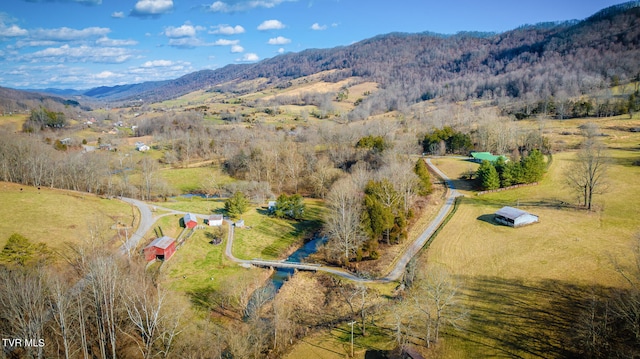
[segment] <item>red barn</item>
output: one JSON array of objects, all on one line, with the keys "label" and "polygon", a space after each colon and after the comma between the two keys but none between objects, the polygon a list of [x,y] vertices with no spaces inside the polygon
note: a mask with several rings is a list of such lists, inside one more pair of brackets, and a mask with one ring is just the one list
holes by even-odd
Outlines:
[{"label": "red barn", "polygon": [[144,253],[146,261],[159,260],[167,260],[175,253],[176,249],[176,242],[173,238],[166,236],[162,236],[164,237],[157,238],[144,248]]},{"label": "red barn", "polygon": [[197,226],[198,223],[195,215],[190,213],[186,213],[183,219],[185,227],[191,229]]}]

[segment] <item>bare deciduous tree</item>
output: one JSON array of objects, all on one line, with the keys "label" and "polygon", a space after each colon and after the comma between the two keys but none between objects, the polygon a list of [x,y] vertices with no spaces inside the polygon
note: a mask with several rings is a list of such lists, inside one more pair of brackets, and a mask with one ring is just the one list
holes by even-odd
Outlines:
[{"label": "bare deciduous tree", "polygon": [[358,189],[350,179],[346,178],[336,182],[329,193],[327,199],[327,205],[328,209],[324,229],[326,234],[329,238],[327,246],[334,260],[348,262],[365,240],[366,239],[360,227],[360,221],[362,209],[362,199]]},{"label": "bare deciduous tree", "polygon": [[[36,344],[45,337],[44,328],[47,320],[48,306],[44,276],[40,268],[37,273],[32,273],[25,269],[8,270],[0,269],[0,314],[9,326],[7,332],[13,337],[25,340],[34,340]],[[26,352],[26,356],[32,358],[43,358],[44,352],[43,346],[26,345],[24,348]]]},{"label": "bare deciduous tree", "polygon": [[583,127],[583,134],[584,140],[579,151],[576,155],[576,160],[569,168],[566,175],[568,184],[576,193],[582,205],[590,211],[592,207],[594,195],[606,192],[606,175],[608,167],[608,163],[604,145],[597,140],[597,127],[593,124],[588,124]]},{"label": "bare deciduous tree", "polygon": [[438,343],[440,332],[446,324],[457,326],[465,317],[466,313],[463,311],[459,302],[460,292],[459,294],[460,286],[444,268],[435,267],[430,269],[425,273],[419,276],[413,289],[410,295],[412,299],[415,309],[424,316],[424,330],[425,340],[428,348],[432,343]]}]

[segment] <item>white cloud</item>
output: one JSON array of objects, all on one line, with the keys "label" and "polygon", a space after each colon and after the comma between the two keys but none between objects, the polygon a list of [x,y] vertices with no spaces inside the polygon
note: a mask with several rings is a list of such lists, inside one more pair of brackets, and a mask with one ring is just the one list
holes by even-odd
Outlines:
[{"label": "white cloud", "polygon": [[189,24],[184,24],[183,26],[177,27],[170,26],[165,29],[164,34],[168,37],[173,38],[194,37],[196,34],[197,28]]},{"label": "white cloud", "polygon": [[197,47],[212,46],[216,44],[208,43],[195,37],[183,37],[181,38],[171,38],[169,41],[169,45],[173,47],[181,48],[186,49],[195,48]]},{"label": "white cloud", "polygon": [[125,40],[111,39],[105,36],[96,40],[96,44],[102,46],[108,46],[112,47],[123,46],[133,46],[138,44],[138,41],[132,40]]},{"label": "white cloud", "polygon": [[259,60],[260,59],[258,55],[254,53],[247,53],[241,58],[236,59],[237,62],[254,62]]},{"label": "white cloud", "polygon": [[281,54],[285,52],[285,49],[284,48],[280,48],[276,51],[280,54]]},{"label": "white cloud", "polygon": [[111,15],[112,18],[123,18],[125,17],[124,12],[113,12]]},{"label": "white cloud", "polygon": [[32,47],[39,47],[54,46],[58,44],[59,44],[59,42],[47,40],[41,40],[43,41],[38,40],[24,41],[20,40],[22,41],[17,41],[15,45],[17,47],[15,48]]},{"label": "white cloud", "polygon": [[18,60],[25,60],[33,62],[83,62],[106,63],[123,63],[130,59],[134,56],[132,52],[124,48],[104,47],[106,48],[86,46],[72,47],[68,45],[64,45],[56,48],[49,48],[22,56]]},{"label": "white cloud", "polygon": [[4,24],[0,24],[0,37],[15,37],[26,36],[28,35],[28,31],[19,27],[20,26],[14,25],[13,25],[9,27],[4,26]]},{"label": "white cloud", "polygon": [[222,39],[218,39],[214,44],[218,46],[222,46],[237,45],[239,42],[239,40],[234,40]]},{"label": "white cloud", "polygon": [[141,65],[142,68],[165,67],[168,67],[174,65],[174,62],[169,60],[154,60],[152,61],[148,61]]},{"label": "white cloud", "polygon": [[95,75],[95,78],[100,79],[106,79],[115,77],[119,77],[119,75],[117,75],[114,73],[110,71],[104,71]]},{"label": "white cloud", "polygon": [[173,0],[139,0],[132,11],[132,15],[137,16],[158,16],[170,12],[173,8]]},{"label": "white cloud", "polygon": [[231,48],[231,52],[234,53],[240,53],[244,52],[244,48],[242,46],[238,45],[232,45]]},{"label": "white cloud", "polygon": [[209,32],[212,34],[233,35],[237,34],[241,34],[245,32],[245,30],[242,26],[238,25],[234,26],[224,25],[219,25],[214,28],[216,29]]},{"label": "white cloud", "polygon": [[80,40],[93,37],[105,36],[112,31],[108,28],[96,27],[91,27],[79,30],[65,27],[52,29],[37,29],[30,32],[32,38],[38,40],[67,41]]},{"label": "white cloud", "polygon": [[321,25],[318,23],[314,23],[311,27],[312,30],[320,31],[321,30],[326,30],[327,28],[327,26],[325,25]]},{"label": "white cloud", "polygon": [[291,40],[287,38],[280,36],[279,36],[275,38],[271,38],[268,40],[268,44],[273,45],[283,45],[291,43]]},{"label": "white cloud", "polygon": [[231,3],[223,1],[217,1],[213,2],[209,7],[208,5],[208,10],[214,12],[221,12],[226,13],[246,11],[257,8],[272,8],[284,2],[293,1],[298,1],[296,0],[240,0],[238,1],[234,1]]},{"label": "white cloud", "polygon": [[263,22],[257,27],[258,30],[262,31],[269,30],[282,29],[286,26],[283,23],[278,20],[267,20]]}]

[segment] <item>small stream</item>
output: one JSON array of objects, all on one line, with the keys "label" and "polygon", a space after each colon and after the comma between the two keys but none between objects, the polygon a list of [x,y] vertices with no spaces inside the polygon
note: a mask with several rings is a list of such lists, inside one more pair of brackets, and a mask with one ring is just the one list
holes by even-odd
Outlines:
[{"label": "small stream", "polygon": [[[259,311],[261,306],[267,302],[272,300],[288,279],[295,274],[295,269],[291,268],[279,268],[274,271],[269,280],[264,286],[254,291],[244,312],[244,318],[245,320]],[[285,261],[292,262],[302,263],[305,258],[317,251],[319,247],[327,241],[327,237],[313,237],[315,238],[306,243],[300,248],[290,255]]]},{"label": "small stream", "polygon": [[[317,252],[318,248],[327,241],[327,237],[313,237],[315,238],[306,243],[288,257],[285,261],[301,263],[310,255]],[[270,279],[277,293],[284,283],[287,280],[294,274],[295,270],[291,268],[280,268],[275,270]]]}]

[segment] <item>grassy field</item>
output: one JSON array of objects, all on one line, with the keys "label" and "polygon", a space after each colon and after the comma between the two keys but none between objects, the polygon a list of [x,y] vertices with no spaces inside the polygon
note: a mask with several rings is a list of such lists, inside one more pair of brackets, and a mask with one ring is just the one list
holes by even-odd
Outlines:
[{"label": "grassy field", "polygon": [[235,229],[234,254],[237,258],[251,259],[255,258],[270,259],[281,259],[290,249],[300,245],[305,236],[309,236],[320,229],[323,210],[322,202],[318,200],[305,199],[306,208],[304,221],[294,221],[274,218],[267,215],[266,208],[253,208],[243,215],[246,227]]},{"label": "grassy field", "polygon": [[121,201],[104,199],[90,194],[44,188],[40,190],[33,187],[3,182],[0,182],[0,218],[4,219],[0,224],[0,247],[4,246],[5,242],[12,233],[19,233],[35,242],[43,242],[55,250],[60,250],[64,248],[66,242],[77,243],[88,239],[90,228],[98,228],[99,233],[107,242],[115,246],[120,244],[115,240],[111,241],[116,232],[110,228],[118,221],[127,226],[131,226],[134,215],[138,216],[137,211],[127,204]]},{"label": "grassy field", "polygon": [[165,282],[172,288],[179,291],[186,292],[195,290],[199,288],[217,288],[220,283],[220,279],[228,275],[244,269],[234,263],[229,261],[224,255],[224,248],[226,241],[226,237],[227,229],[225,224],[225,239],[220,245],[214,245],[210,244],[210,239],[206,236],[207,230],[199,230],[182,245],[171,259],[163,264],[161,270],[165,278]]},{"label": "grassy field", "polygon": [[195,196],[187,197],[177,196],[179,197],[172,198],[166,202],[159,202],[158,205],[164,207],[180,211],[197,213],[200,214],[209,214],[221,212],[224,207],[224,199],[207,199]]},{"label": "grassy field", "polygon": [[222,185],[227,184],[233,181],[233,179],[224,173],[217,167],[196,167],[194,168],[169,168],[159,171],[160,176],[170,187],[175,189],[182,193],[190,193],[199,191],[215,183],[217,185]]},{"label": "grassy field", "polygon": [[10,115],[0,116],[0,126],[7,126],[7,128],[13,131],[21,131],[23,123],[24,123],[29,115],[25,114],[16,114]]},{"label": "grassy field", "polygon": [[[464,296],[469,312],[469,319],[463,330],[450,332],[444,341],[443,358],[492,357],[501,356],[516,357],[565,356],[563,344],[570,340],[570,331],[578,316],[576,308],[594,292],[628,285],[615,268],[614,261],[628,266],[633,263],[631,248],[634,238],[640,230],[640,202],[631,199],[640,196],[640,167],[630,164],[640,156],[637,146],[640,142],[640,135],[604,128],[605,141],[609,147],[610,164],[606,194],[595,197],[596,211],[590,212],[574,208],[575,198],[563,179],[568,165],[574,160],[575,152],[565,152],[554,155],[554,162],[544,180],[537,186],[465,198],[458,211],[432,244],[425,259],[428,263],[443,265],[456,275],[464,285]],[[492,213],[504,205],[517,206],[540,216],[540,223],[517,229],[496,225],[492,220]],[[580,125],[579,121],[560,123],[559,129]],[[611,126],[611,121],[603,122],[603,126]]]},{"label": "grassy field", "polygon": [[[631,249],[635,237],[640,230],[640,201],[635,200],[640,194],[640,166],[634,166],[633,162],[640,159],[640,134],[623,130],[640,125],[640,121],[623,116],[614,119],[596,120],[603,134],[602,140],[609,148],[610,163],[606,193],[595,197],[595,211],[589,212],[575,208],[575,196],[564,180],[564,174],[575,157],[575,151],[556,153],[549,171],[539,185],[477,196],[467,181],[455,181],[465,196],[458,210],[420,259],[421,265],[446,267],[462,284],[462,300],[469,314],[461,330],[447,330],[437,351],[431,353],[433,357],[451,359],[507,357],[526,358],[567,356],[565,349],[579,316],[578,310],[592,295],[613,287],[623,287],[627,284],[615,268],[614,261],[624,265],[634,265]],[[287,358],[303,357],[328,359],[345,357],[345,329],[343,324],[332,330],[315,333],[293,347]],[[540,223],[516,229],[494,224],[491,215],[504,205],[517,206],[540,216]],[[548,121],[544,131],[556,143],[563,142],[569,149],[580,142],[578,126],[588,121],[582,120]],[[439,158],[433,162],[450,177],[456,179],[467,170],[477,168],[476,164],[461,159]],[[368,338],[360,338],[356,335],[356,358],[364,358],[367,350],[379,349],[389,338],[384,335],[373,335]]]}]

